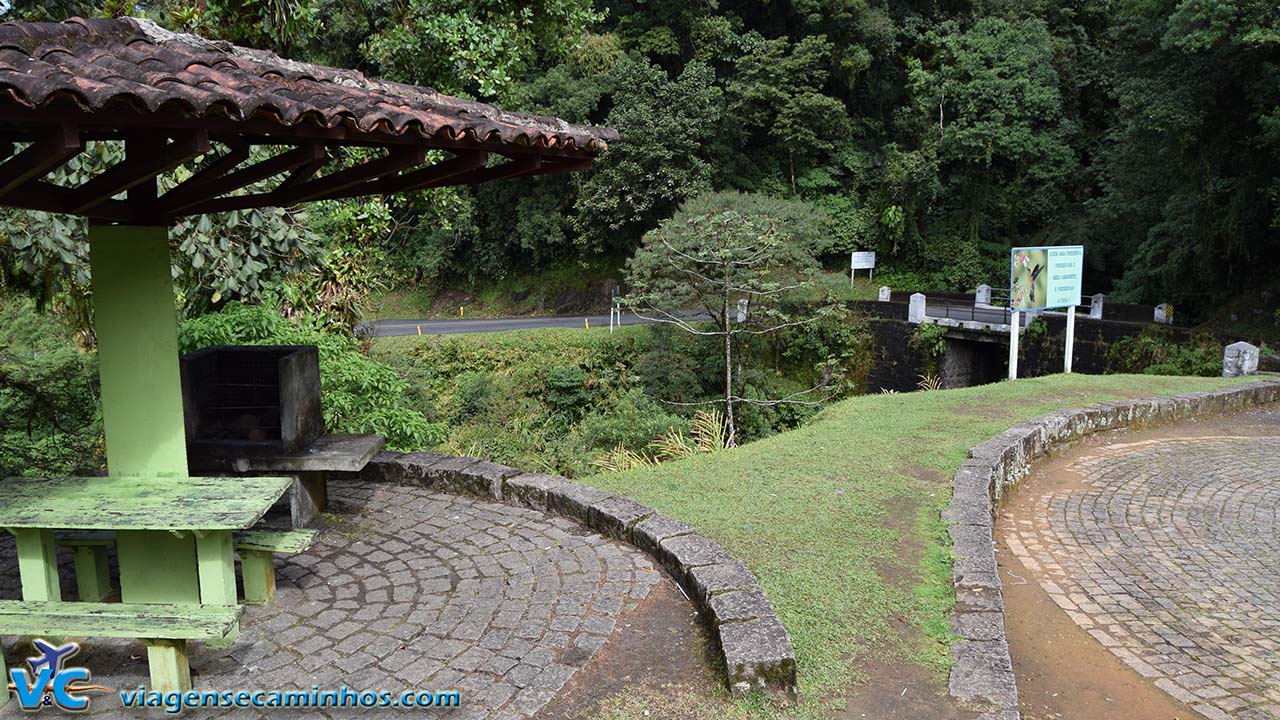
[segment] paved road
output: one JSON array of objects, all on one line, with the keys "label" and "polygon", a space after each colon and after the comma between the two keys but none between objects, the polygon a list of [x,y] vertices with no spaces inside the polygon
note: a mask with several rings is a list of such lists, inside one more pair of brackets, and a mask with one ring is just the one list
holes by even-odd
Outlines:
[{"label": "paved road", "polygon": [[1213,720],[1273,720],[1280,717],[1280,580],[1275,569],[1280,566],[1280,409],[1267,409],[1230,417],[1235,424],[1225,427],[1192,426],[1196,435],[1115,442],[1088,452],[1068,467],[1082,482],[1040,495],[1033,517],[1019,524],[1007,543],[1050,596],[1080,627],[1152,684]]},{"label": "paved road", "polygon": [[[356,327],[358,333],[370,327],[374,336],[382,337],[391,336],[483,333],[548,328],[584,328],[584,320],[593,328],[609,326],[609,316],[605,314],[587,315],[504,318],[429,320],[382,320],[363,323]],[[622,315],[622,325],[634,325],[652,322],[638,317],[625,310]],[[706,315],[690,314],[687,319],[705,319]]]}]

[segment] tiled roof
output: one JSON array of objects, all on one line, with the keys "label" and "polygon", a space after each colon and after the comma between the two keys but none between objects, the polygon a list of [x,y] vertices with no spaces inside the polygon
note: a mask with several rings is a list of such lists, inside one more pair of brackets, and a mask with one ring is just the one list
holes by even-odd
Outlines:
[{"label": "tiled roof", "polygon": [[430,89],[371,79],[358,72],[294,62],[267,52],[170,32],[149,21],[134,18],[76,19],[60,23],[7,23],[0,26],[0,110],[48,110],[71,107],[91,121],[97,117],[179,118],[186,122],[217,121],[219,130],[251,127],[270,136],[310,133],[339,141],[485,147],[500,152],[529,152],[588,157],[604,149],[617,133],[608,129],[572,124],[556,118],[506,112],[494,106],[443,95]]}]

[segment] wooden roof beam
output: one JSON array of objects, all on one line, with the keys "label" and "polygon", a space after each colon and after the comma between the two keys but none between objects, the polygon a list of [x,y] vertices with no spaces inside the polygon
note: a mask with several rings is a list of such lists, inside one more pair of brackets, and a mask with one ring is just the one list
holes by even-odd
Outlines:
[{"label": "wooden roof beam", "polygon": [[227,152],[216,158],[205,163],[188,178],[169,192],[187,191],[222,177],[236,168],[239,164],[248,159],[250,152],[250,145],[241,138],[234,136],[223,138],[215,138],[221,143],[227,146]]},{"label": "wooden roof beam", "polygon": [[208,210],[187,210],[193,207],[209,203],[220,196],[260,181],[318,161],[323,162],[327,156],[324,147],[318,144],[307,144],[292,149],[237,171],[191,186],[189,181],[170,191],[160,198],[159,203],[163,212],[173,215],[199,214]]},{"label": "wooden roof beam", "polygon": [[101,203],[148,181],[154,182],[157,177],[198,156],[207,153],[209,149],[208,131],[195,130],[181,134],[171,142],[165,142],[163,138],[153,141],[141,139],[127,143],[125,159],[88,181],[76,189],[77,201],[70,213],[74,214],[94,214],[87,212]]},{"label": "wooden roof beam", "polygon": [[185,208],[182,212],[193,214],[219,212],[257,207],[274,206],[281,207],[339,195],[349,189],[363,186],[378,178],[394,175],[404,168],[421,164],[425,158],[425,149],[419,146],[395,151],[383,157],[332,173],[310,181],[270,192],[219,198]]},{"label": "wooden roof beam", "polygon": [[280,197],[282,205],[289,205],[321,198],[362,184],[368,181],[396,174],[407,168],[421,165],[425,160],[425,148],[421,146],[391,149],[386,156],[329,174],[322,177],[282,191],[278,189],[272,194]]},{"label": "wooden roof beam", "polygon": [[483,167],[488,160],[488,153],[483,151],[460,151],[456,156],[432,165],[409,171],[393,176],[387,176],[361,185],[353,186],[324,195],[321,199],[338,199],[374,195],[387,195],[430,187],[437,187],[456,177]]},{"label": "wooden roof beam", "polygon": [[421,187],[426,188],[458,184],[474,184],[529,175],[538,173],[544,165],[541,157],[534,155],[527,156],[523,155],[514,157],[503,155],[509,158],[508,162],[498,165],[479,168],[444,181],[429,183]]},{"label": "wooden roof beam", "polygon": [[27,182],[40,179],[69,160],[83,150],[83,143],[77,127],[68,123],[60,123],[39,140],[35,142],[16,155],[10,157],[0,165],[0,199]]},{"label": "wooden roof beam", "polygon": [[[62,214],[69,214],[79,198],[74,189],[38,180],[34,180],[12,190],[4,198],[4,205],[31,210]],[[145,218],[138,218],[131,207],[126,202],[115,200],[107,200],[95,207],[92,214],[94,218],[107,221],[141,221]]]}]

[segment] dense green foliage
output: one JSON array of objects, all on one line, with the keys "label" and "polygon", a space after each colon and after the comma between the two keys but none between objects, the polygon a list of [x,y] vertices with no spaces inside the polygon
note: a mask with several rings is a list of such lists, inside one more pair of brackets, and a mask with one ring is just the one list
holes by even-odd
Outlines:
[{"label": "dense green foliage", "polygon": [[[716,397],[717,379],[723,377],[723,349],[670,328],[639,326],[609,334],[607,330],[545,330],[487,335],[389,338],[376,341],[371,357],[396,369],[410,384],[403,400],[448,430],[443,450],[482,457],[519,467],[576,475],[585,472],[601,454],[620,446],[637,453],[671,429],[686,433],[695,408],[668,404]],[[861,320],[845,315],[832,315],[802,328],[790,328],[776,337],[742,344],[736,371],[748,392],[783,393],[810,386],[826,372],[832,396],[839,398],[862,391],[862,373],[869,364],[870,336]],[[785,406],[740,408],[738,429],[742,439],[756,439],[797,425],[815,412],[814,407]]]},{"label": "dense green foliage", "polygon": [[98,400],[96,364],[93,354],[79,351],[61,324],[49,315],[36,312],[28,300],[0,298],[0,477],[14,476],[81,475],[100,470],[104,462],[102,454],[102,424]]},{"label": "dense green foliage", "polygon": [[1107,353],[1107,373],[1141,373],[1157,375],[1172,375],[1216,377],[1221,375],[1223,368],[1223,355],[1222,342],[1211,335],[1201,333],[1179,340],[1169,328],[1153,325],[1144,328],[1141,333],[1118,340],[1109,347]]},{"label": "dense green foliage", "polygon": [[[1079,242],[1089,247],[1085,290],[1142,302],[1172,301],[1194,318],[1222,296],[1265,284],[1280,242],[1280,15],[1267,0],[1104,0],[945,3],[838,0],[643,2],[631,0],[361,0],[221,0],[207,3],[101,0],[16,1],[6,16],[55,20],[74,14],[146,14],[171,27],[264,47],[304,60],[334,64],[576,121],[611,125],[623,134],[592,172],[367,201],[389,221],[379,239],[401,280],[416,282],[444,276],[491,279],[592,258],[618,265],[686,199],[708,189],[735,189],[791,198],[822,214],[828,227],[820,251],[832,266],[850,249],[876,249],[897,279],[921,289],[957,289],[1005,281],[1005,250],[1013,245]],[[217,249],[220,232],[196,244]],[[220,285],[200,280],[205,296]]]}]

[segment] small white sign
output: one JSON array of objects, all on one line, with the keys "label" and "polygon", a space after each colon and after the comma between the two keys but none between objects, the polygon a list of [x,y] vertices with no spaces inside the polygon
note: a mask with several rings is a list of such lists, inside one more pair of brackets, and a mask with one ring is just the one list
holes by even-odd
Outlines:
[{"label": "small white sign", "polygon": [[851,253],[851,270],[869,269],[874,269],[876,262],[876,253],[873,251],[859,251]]}]

